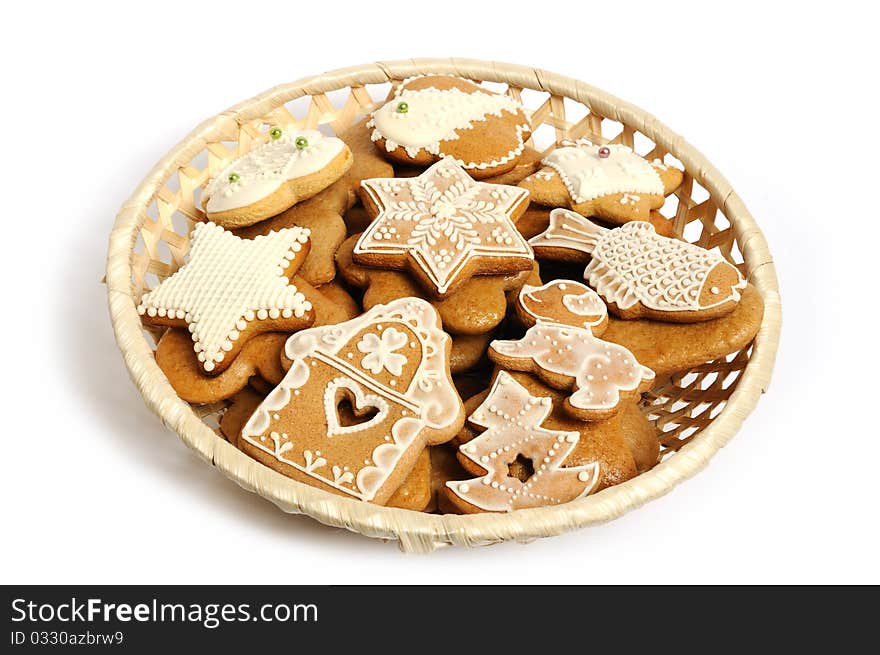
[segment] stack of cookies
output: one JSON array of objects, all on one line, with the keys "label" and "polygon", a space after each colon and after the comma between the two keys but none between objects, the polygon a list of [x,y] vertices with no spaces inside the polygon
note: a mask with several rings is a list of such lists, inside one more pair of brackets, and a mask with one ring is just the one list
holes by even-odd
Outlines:
[{"label": "stack of cookies", "polygon": [[671,375],[742,349],[754,338],[763,316],[760,296],[722,256],[671,237],[671,223],[657,211],[682,181],[682,171],[657,159],[649,162],[623,145],[567,142],[541,156],[530,145],[530,118],[516,99],[452,76],[422,76],[402,82],[389,101],[338,137],[282,125],[272,127],[251,151],[229,163],[203,188],[204,221],[193,230],[187,263],[141,298],[138,310],[146,323],[167,328],[157,343],[156,360],[179,396],[192,404],[224,403],[220,432],[242,452],[285,476],[339,495],[385,506],[444,513],[500,512],[565,503],[625,481],[654,466],[659,458],[658,433],[639,408],[640,396]]}]

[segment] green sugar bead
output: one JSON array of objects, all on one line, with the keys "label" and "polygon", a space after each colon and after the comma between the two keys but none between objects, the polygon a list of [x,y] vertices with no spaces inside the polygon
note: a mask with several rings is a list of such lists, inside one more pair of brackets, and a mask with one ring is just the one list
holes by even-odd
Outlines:
[{"label": "green sugar bead", "polygon": [[283,133],[281,129],[277,127],[273,127],[269,132],[270,136],[273,140],[277,140],[281,137]]},{"label": "green sugar bead", "polygon": [[240,180],[240,175],[237,173],[233,172],[228,176],[228,180],[230,183],[234,183]]},{"label": "green sugar bead", "polygon": [[302,150],[308,147],[308,140],[304,137],[300,136],[295,139],[295,145],[297,149]]},{"label": "green sugar bead", "polygon": [[396,111],[399,113],[407,113],[409,108],[408,102],[402,101],[397,104]]}]

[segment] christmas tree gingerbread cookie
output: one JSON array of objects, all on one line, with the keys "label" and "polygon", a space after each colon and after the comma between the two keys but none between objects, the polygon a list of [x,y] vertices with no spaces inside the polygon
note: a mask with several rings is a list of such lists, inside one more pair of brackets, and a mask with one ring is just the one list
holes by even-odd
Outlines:
[{"label": "christmas tree gingerbread cookie", "polygon": [[291,280],[301,265],[309,249],[309,231],[301,228],[291,228],[250,240],[243,240],[213,223],[199,223],[192,232],[190,258],[179,270],[143,295],[137,310],[146,323],[170,327],[188,327],[197,357],[206,373],[218,374],[228,367],[251,337],[266,332],[292,332],[310,326],[315,319],[312,304]]},{"label": "christmas tree gingerbread cookie", "polygon": [[300,131],[275,127],[270,130],[270,140],[234,160],[221,170],[206,186],[202,197],[202,201],[208,220],[227,228],[248,226],[269,218],[316,194],[340,178],[352,165],[352,154],[344,142],[337,138],[326,136],[316,130]]},{"label": "christmas tree gingerbread cookie", "polygon": [[615,224],[621,224],[634,220],[649,220],[650,212],[663,206],[666,197],[682,183],[683,175],[681,170],[665,164],[659,159],[649,161],[634,153],[631,148],[620,144],[595,145],[583,141],[556,148],[542,160],[544,167],[521,182],[520,186],[528,190],[534,202],[550,207],[565,207],[587,216],[594,216]]},{"label": "christmas tree gingerbread cookie", "polygon": [[[576,466],[566,466],[565,462],[578,445],[581,436],[579,431],[550,429],[544,425],[553,408],[552,398],[535,396],[503,370],[497,376],[486,398],[469,417],[469,423],[485,431],[474,439],[460,446],[460,463],[475,478],[445,483],[451,500],[464,512],[506,512],[518,509],[560,504],[585,496],[595,489],[599,480],[599,462]],[[511,474],[511,464],[524,459],[531,463],[532,471],[525,480]]]},{"label": "christmas tree gingerbread cookie", "polygon": [[448,296],[474,275],[503,275],[531,269],[534,257],[530,246],[513,225],[528,205],[528,193],[517,187],[476,182],[459,166],[448,159],[442,159],[416,178],[381,178],[362,181],[361,198],[373,221],[356,243],[353,252],[353,261],[362,265],[410,271],[422,286],[438,298]]},{"label": "christmas tree gingerbread cookie", "polygon": [[495,93],[472,82],[456,77],[435,75],[411,78],[403,82],[396,90],[392,99],[373,113],[369,125],[373,129],[372,138],[379,150],[395,162],[427,166],[444,157],[455,161],[473,177],[479,179],[500,175],[513,169],[522,156],[531,133],[529,122],[519,101],[510,96]]},{"label": "christmas tree gingerbread cookie", "polygon": [[292,365],[282,381],[266,398],[243,427],[238,446],[249,455],[288,477],[342,495],[384,505],[407,477],[426,446],[449,441],[460,429],[464,420],[462,403],[452,384],[449,368],[450,342],[432,305],[418,298],[404,298],[385,305],[375,306],[357,318],[340,324],[304,330],[293,335],[286,343],[285,355]]},{"label": "christmas tree gingerbread cookie", "polygon": [[634,221],[613,229],[604,228],[572,211],[558,208],[551,213],[549,228],[529,241],[540,256],[590,259],[583,277],[602,297],[615,315],[625,319],[642,317],[675,322],[690,322],[708,320],[729,314],[736,306],[747,283],[738,270],[720,255],[686,242],[657,235],[652,225],[646,222]]}]

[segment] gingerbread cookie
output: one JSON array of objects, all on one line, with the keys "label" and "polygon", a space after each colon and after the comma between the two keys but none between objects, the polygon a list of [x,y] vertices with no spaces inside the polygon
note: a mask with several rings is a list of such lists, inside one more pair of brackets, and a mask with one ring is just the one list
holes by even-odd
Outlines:
[{"label": "gingerbread cookie", "polygon": [[[467,480],[446,482],[453,502],[467,513],[481,511],[500,512],[565,503],[591,493],[599,482],[599,464],[595,462],[578,466],[565,466],[564,462],[575,449],[581,438],[580,431],[554,430],[543,425],[552,410],[552,398],[535,396],[503,370],[498,374],[486,398],[469,418],[471,424],[486,431],[460,447],[460,462],[467,471],[479,477]],[[509,465],[521,458],[531,462],[534,472],[524,480],[511,474]]]},{"label": "gingerbread cookie", "polygon": [[594,336],[601,336],[608,324],[607,308],[597,293],[582,283],[569,280],[555,280],[540,286],[524,285],[517,296],[516,313],[521,323],[527,327],[531,327],[540,321],[575,327],[590,330]]},{"label": "gingerbread cookie", "polygon": [[[433,501],[433,476],[431,455],[426,447],[417,459],[412,471],[389,499],[385,506],[422,511]],[[237,445],[243,426],[267,396],[250,389],[244,389],[232,398],[230,404],[224,412],[220,420],[220,432],[232,444]],[[349,413],[349,420],[353,419],[353,414]]]},{"label": "gingerbread cookie", "polygon": [[651,468],[658,462],[660,451],[659,431],[656,427],[644,414],[636,402],[624,404],[620,412],[623,437],[632,455],[639,474]]},{"label": "gingerbread cookie", "polygon": [[273,126],[269,133],[270,140],[231,162],[205,187],[202,200],[208,220],[227,228],[248,226],[280,213],[299,202],[313,196],[340,178],[352,164],[352,153],[341,139],[327,136],[316,130],[301,131]]},{"label": "gingerbread cookie", "polygon": [[243,426],[262,402],[267,394],[262,393],[250,388],[246,388],[230,398],[229,404],[221,416],[219,423],[220,432],[225,439],[234,445],[237,445]]},{"label": "gingerbread cookie", "polygon": [[454,161],[477,179],[499,175],[512,169],[522,155],[531,133],[529,122],[520,103],[513,97],[495,93],[472,82],[457,77],[432,75],[407,79],[398,86],[392,99],[373,113],[369,125],[373,130],[371,137],[378,149],[391,159],[400,163],[426,166],[444,158]]},{"label": "gingerbread cookie", "polygon": [[311,249],[300,271],[301,277],[314,286],[323,285],[333,280],[336,274],[334,254],[346,235],[345,223],[342,217],[357,201],[357,191],[363,179],[378,177],[391,177],[394,173],[389,163],[377,154],[370,140],[370,133],[362,121],[342,133],[339,137],[353,153],[354,163],[341,178],[313,197],[269,219],[249,227],[236,230],[236,234],[244,238],[249,238],[297,225],[311,230]]},{"label": "gingerbread cookie", "polygon": [[445,158],[417,177],[408,179],[382,178],[362,181],[361,198],[373,221],[355,244],[352,257],[356,263],[377,267],[408,270],[424,287],[439,298],[446,297],[473,276],[509,274],[531,269],[533,257],[531,248],[513,224],[528,205],[528,193],[518,187],[475,182],[460,166]]},{"label": "gingerbread cookie", "polygon": [[445,330],[455,335],[480,335],[488,333],[500,324],[507,312],[507,293],[518,291],[526,280],[532,276],[532,271],[526,271],[506,276],[475,276],[462,283],[456,292],[442,299],[436,299],[405,272],[363,266],[353,262],[353,250],[361,235],[353,235],[342,244],[336,254],[337,265],[344,280],[351,285],[365,290],[362,302],[365,309],[403,297],[421,297],[431,302],[440,315]]},{"label": "gingerbread cookie", "polygon": [[292,332],[311,325],[314,319],[312,305],[290,280],[300,267],[309,247],[309,231],[301,228],[290,228],[251,240],[243,240],[213,223],[199,223],[193,231],[188,261],[179,270],[143,296],[137,310],[146,323],[174,327],[188,327],[191,333],[195,352],[205,371],[219,373],[229,366],[248,339],[263,332],[280,331]]},{"label": "gingerbread cookie", "polygon": [[618,225],[634,220],[647,221],[651,211],[663,207],[666,197],[682,183],[683,171],[665,164],[659,158],[649,162],[624,145],[612,144],[597,146],[584,141],[555,149],[542,160],[544,168],[524,179],[519,185],[529,191],[534,202],[551,207],[566,207],[584,215],[598,217]]},{"label": "gingerbread cookie", "polygon": [[207,376],[193,349],[192,339],[187,329],[171,328],[166,331],[159,340],[155,354],[157,363],[178,395],[185,401],[196,404],[208,404],[229,398],[248,386],[249,380],[256,375],[271,385],[279,383],[285,372],[281,365],[281,353],[289,334],[279,333],[266,333],[258,335],[248,340],[228,367],[220,374]]},{"label": "gingerbread cookie", "polygon": [[432,462],[430,448],[424,448],[416,461],[415,465],[403,482],[392,495],[385,504],[385,506],[424,512],[431,503],[433,498],[432,481]]},{"label": "gingerbread cookie", "polygon": [[565,250],[564,256],[591,256],[583,277],[604,298],[613,314],[626,319],[644,317],[677,322],[692,322],[712,319],[730,313],[739,301],[746,282],[738,270],[720,255],[686,242],[657,235],[653,227],[647,222],[635,221],[613,229],[603,228],[576,213],[558,208],[551,213],[550,227],[543,233],[529,240],[537,252],[551,256]]},{"label": "gingerbread cookie", "polygon": [[361,313],[359,305],[343,287],[336,283],[329,283],[316,288],[306,282],[297,275],[292,281],[312,304],[315,319],[312,327],[317,327],[339,323],[355,317]]},{"label": "gingerbread cookie", "polygon": [[450,369],[452,374],[456,375],[470,370],[478,365],[483,361],[487,348],[493,337],[493,332],[483,334],[471,335],[451,335],[452,343],[450,358]]},{"label": "gingerbread cookie", "polygon": [[[547,230],[549,226],[551,209],[531,203],[531,205],[516,222],[516,227],[526,239],[530,239]],[[675,237],[673,221],[667,218],[657,211],[651,211],[646,219],[654,227],[657,234],[667,237]],[[602,227],[616,227],[612,224],[607,223]],[[574,261],[581,262],[582,258],[575,256]]]},{"label": "gingerbread cookie", "polygon": [[752,341],[760,328],[763,315],[763,301],[759,292],[753,285],[748,285],[743,289],[741,299],[734,310],[726,316],[698,323],[688,324],[664,322],[646,319],[624,320],[612,318],[602,338],[625,347],[631,351],[639,361],[656,372],[657,376],[662,378],[674,373],[688,371],[705,363],[742,350]]},{"label": "gingerbread cookie", "polygon": [[566,409],[573,416],[582,420],[598,420],[616,414],[622,402],[638,398],[640,393],[650,388],[655,376],[652,370],[642,365],[629,350],[619,345],[595,337],[590,330],[557,323],[539,321],[527,330],[524,336],[517,340],[496,340],[490,343],[488,354],[491,360],[505,369],[533,373],[543,381],[555,388],[571,392],[565,402]]},{"label": "gingerbread cookie", "polygon": [[[285,346],[285,356],[292,362],[288,373],[243,427],[239,445],[246,453],[288,477],[337,493],[384,505],[408,475],[425,446],[450,440],[463,424],[463,407],[451,381],[449,370],[450,339],[440,328],[439,316],[429,303],[416,298],[406,298],[374,307],[359,317],[340,324],[308,329],[293,335]],[[349,404],[356,420],[350,423],[340,412],[340,405]]]}]

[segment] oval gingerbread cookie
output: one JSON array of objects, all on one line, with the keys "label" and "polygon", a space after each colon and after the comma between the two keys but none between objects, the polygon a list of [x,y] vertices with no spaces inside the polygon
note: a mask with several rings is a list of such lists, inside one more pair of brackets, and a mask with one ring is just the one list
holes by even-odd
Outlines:
[{"label": "oval gingerbread cookie", "polygon": [[279,214],[299,202],[312,197],[336,181],[351,167],[353,160],[351,151],[341,139],[324,135],[316,130],[295,131],[276,127],[270,130],[270,141],[235,159],[216,175],[205,188],[202,200],[208,219],[227,228],[237,228],[251,225]]},{"label": "oval gingerbread cookie", "polygon": [[486,178],[504,173],[514,168],[525,150],[525,143],[531,136],[530,124],[520,103],[512,97],[495,93],[467,80],[450,76],[424,76],[405,80],[397,89],[392,99],[373,113],[369,126],[373,128],[372,139],[387,157],[397,162],[426,166],[442,158],[452,158],[474,178]]}]

